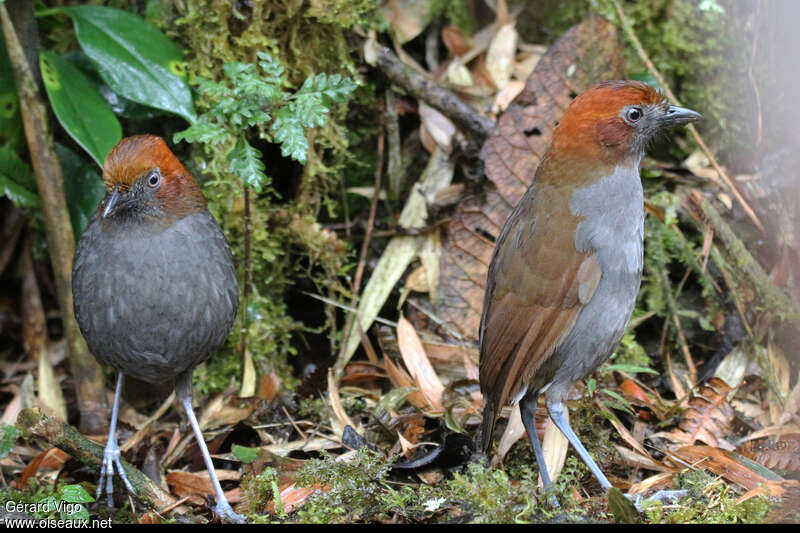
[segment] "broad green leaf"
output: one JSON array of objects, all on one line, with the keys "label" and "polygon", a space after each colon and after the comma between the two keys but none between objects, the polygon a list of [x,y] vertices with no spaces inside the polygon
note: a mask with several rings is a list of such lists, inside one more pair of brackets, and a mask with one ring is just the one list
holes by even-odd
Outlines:
[{"label": "broad green leaf", "polygon": [[86,503],[95,501],[93,497],[79,484],[74,484],[72,485],[66,485],[61,488],[61,499],[70,503]]},{"label": "broad green leaf", "polygon": [[603,368],[604,372],[618,371],[633,374],[642,373],[657,374],[659,373],[651,368],[628,364],[610,364]]},{"label": "broad green leaf", "polygon": [[22,125],[18,98],[14,82],[10,61],[6,52],[5,41],[2,31],[0,29],[0,144],[6,144],[13,147],[17,145],[22,133]]},{"label": "broad green leaf", "polygon": [[72,512],[62,511],[60,514],[60,518],[63,520],[70,520],[68,521],[83,523],[87,522],[90,518],[89,512],[84,505],[78,505],[72,509]]},{"label": "broad green leaf", "polygon": [[99,93],[106,101],[117,116],[139,120],[147,120],[166,114],[163,110],[143,105],[128,99],[115,92],[105,83],[97,72],[95,63],[80,49],[76,49],[62,55],[63,58],[68,60],[82,72]]},{"label": "broad green leaf", "polygon": [[16,206],[26,208],[32,208],[39,207],[40,203],[40,199],[36,193],[29,190],[14,182],[0,173],[0,197],[5,196]]},{"label": "broad green leaf", "polygon": [[37,191],[37,186],[34,175],[29,165],[22,160],[13,149],[6,147],[0,147],[0,174],[5,175],[18,184],[32,191]]},{"label": "broad green leaf", "polygon": [[78,40],[83,50],[96,64],[100,75],[113,91],[132,101],[180,115],[193,124],[196,119],[191,93],[185,79],[185,68],[179,48],[157,28],[135,14],[104,6],[83,5],[50,9],[41,14],[64,13],[73,19]]},{"label": "broad green leaf", "polygon": [[633,410],[630,403],[623,397],[614,391],[606,388],[602,388],[601,391],[617,401],[618,407],[623,410],[630,414],[634,414]]},{"label": "broad green leaf", "polygon": [[77,242],[105,193],[105,188],[101,176],[96,167],[65,146],[56,143],[56,151],[60,161],[64,178],[65,193],[74,235]]},{"label": "broad green leaf", "polygon": [[232,448],[232,452],[235,457],[239,460],[244,463],[249,463],[256,459],[258,452],[258,448],[254,448],[237,445],[234,444]]},{"label": "broad green leaf", "polygon": [[615,522],[627,524],[638,524],[642,523],[641,515],[636,509],[632,502],[626,498],[618,488],[612,487],[608,493],[608,500],[609,508],[614,516]]},{"label": "broad green leaf", "polygon": [[53,53],[44,51],[40,55],[40,65],[45,86],[51,105],[60,123],[73,139],[86,150],[101,168],[107,155],[122,137],[122,130],[118,120],[106,102],[100,96],[81,72],[68,61]]},{"label": "broad green leaf", "polygon": [[29,166],[21,160],[14,150],[8,147],[0,147],[0,197],[5,196],[9,198],[15,206],[27,208],[34,208],[40,205],[35,178]]},{"label": "broad green leaf", "polygon": [[5,458],[10,452],[19,433],[19,430],[16,426],[3,423],[0,427],[0,458]]}]

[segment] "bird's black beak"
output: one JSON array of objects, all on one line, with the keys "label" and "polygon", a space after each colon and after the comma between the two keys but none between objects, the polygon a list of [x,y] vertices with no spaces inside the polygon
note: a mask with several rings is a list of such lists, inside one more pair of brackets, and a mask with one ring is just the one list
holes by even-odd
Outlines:
[{"label": "bird's black beak", "polygon": [[103,218],[105,218],[114,210],[115,206],[119,203],[120,197],[119,188],[115,186],[111,193],[106,196],[105,205],[102,215]]},{"label": "bird's black beak", "polygon": [[692,122],[702,119],[702,115],[696,111],[686,108],[671,105],[663,116],[660,117],[661,124],[665,126],[686,124]]}]

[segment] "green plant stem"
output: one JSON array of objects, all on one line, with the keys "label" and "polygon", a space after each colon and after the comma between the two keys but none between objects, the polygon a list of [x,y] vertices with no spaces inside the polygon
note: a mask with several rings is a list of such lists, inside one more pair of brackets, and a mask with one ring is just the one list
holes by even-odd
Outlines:
[{"label": "green plant stem", "polygon": [[[78,407],[81,417],[81,431],[92,434],[102,434],[107,427],[108,408],[102,371],[99,365],[90,354],[74,317],[71,284],[73,259],[75,242],[65,198],[61,167],[54,149],[53,137],[47,119],[47,111],[34,75],[34,67],[28,63],[24,50],[10,17],[5,4],[0,4],[0,17],[10,60],[12,65],[19,98],[23,123],[43,208],[44,222],[64,329],[69,348],[71,373],[75,384]],[[25,9],[32,10],[32,3],[21,2]]]}]

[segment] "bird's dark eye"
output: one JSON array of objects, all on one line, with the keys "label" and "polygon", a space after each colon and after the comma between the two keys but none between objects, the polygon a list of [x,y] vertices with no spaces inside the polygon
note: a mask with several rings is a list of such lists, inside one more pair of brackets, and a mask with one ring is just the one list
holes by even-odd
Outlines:
[{"label": "bird's dark eye", "polygon": [[642,117],[643,113],[639,108],[634,107],[629,109],[626,113],[626,119],[630,122],[636,122]]},{"label": "bird's dark eye", "polygon": [[147,177],[147,182],[150,187],[156,187],[160,184],[161,180],[161,176],[159,172],[158,171],[154,171]]}]

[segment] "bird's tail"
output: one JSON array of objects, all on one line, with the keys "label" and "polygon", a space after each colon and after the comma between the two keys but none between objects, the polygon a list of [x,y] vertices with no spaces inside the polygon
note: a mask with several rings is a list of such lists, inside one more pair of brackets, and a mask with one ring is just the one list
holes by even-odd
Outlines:
[{"label": "bird's tail", "polygon": [[483,419],[481,427],[481,432],[479,438],[481,446],[480,449],[484,454],[488,454],[490,448],[493,440],[493,436],[496,423],[496,408],[487,400],[484,405],[483,415]]}]

